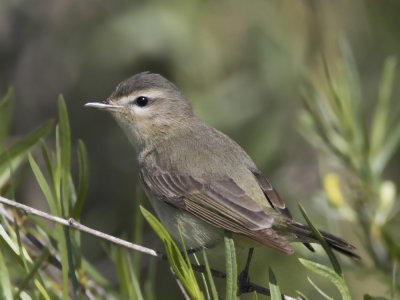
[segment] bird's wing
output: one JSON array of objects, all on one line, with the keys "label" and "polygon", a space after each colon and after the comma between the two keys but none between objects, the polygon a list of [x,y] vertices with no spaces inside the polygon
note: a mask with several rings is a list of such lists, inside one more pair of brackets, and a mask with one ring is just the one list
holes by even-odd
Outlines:
[{"label": "bird's wing", "polygon": [[257,171],[252,171],[259,185],[263,191],[267,199],[270,204],[274,209],[292,219],[292,216],[289,210],[286,206],[286,205],[280,197],[276,190],[273,187],[266,177],[260,172],[256,170]]},{"label": "bird's wing", "polygon": [[[259,185],[263,191],[266,197],[270,204],[274,209],[282,214],[286,215],[289,219],[293,219],[293,218],[289,210],[286,206],[286,205],[280,197],[279,195],[268,180],[262,173],[257,170],[253,171],[252,172],[257,180]],[[312,247],[310,243],[303,243],[309,250],[313,252],[315,251],[313,247]]]},{"label": "bird's wing", "polygon": [[144,184],[151,194],[160,200],[168,203],[173,206],[186,211],[199,218],[217,227],[225,229],[245,236],[260,243],[269,247],[285,253],[292,254],[293,250],[286,240],[275,232],[272,228],[274,218],[266,213],[266,209],[251,198],[230,178],[224,178],[210,182],[206,182],[198,178],[195,178],[187,174],[179,174],[163,170],[153,162],[147,162],[146,166],[141,168],[140,175]]}]

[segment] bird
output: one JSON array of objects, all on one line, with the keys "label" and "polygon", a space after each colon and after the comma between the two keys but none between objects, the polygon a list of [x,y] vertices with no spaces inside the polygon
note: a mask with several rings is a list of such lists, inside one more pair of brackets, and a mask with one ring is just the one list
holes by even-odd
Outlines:
[{"label": "bird", "polygon": [[[294,220],[288,208],[270,182],[262,173],[242,147],[222,132],[206,124],[195,115],[190,103],[176,86],[162,75],[149,72],[140,72],[121,82],[106,100],[86,103],[85,106],[110,112],[135,148],[140,181],[146,194],[162,224],[176,241],[180,241],[182,237],[186,247],[194,249],[212,248],[223,242],[225,231],[231,232],[238,247],[249,248],[249,259],[255,246],[265,246],[286,254],[294,254],[291,242],[300,242],[313,251],[311,244],[319,242],[309,227]],[[327,242],[332,248],[352,258],[360,258],[354,253],[355,247],[344,240],[324,231],[320,231]]]}]

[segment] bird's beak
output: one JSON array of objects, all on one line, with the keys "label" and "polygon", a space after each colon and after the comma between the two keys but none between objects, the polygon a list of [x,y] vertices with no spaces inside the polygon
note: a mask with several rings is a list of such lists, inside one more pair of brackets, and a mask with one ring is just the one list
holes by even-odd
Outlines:
[{"label": "bird's beak", "polygon": [[110,110],[114,110],[122,107],[122,106],[111,104],[110,103],[108,100],[103,100],[105,101],[95,102],[89,102],[84,105],[86,107],[99,109]]}]

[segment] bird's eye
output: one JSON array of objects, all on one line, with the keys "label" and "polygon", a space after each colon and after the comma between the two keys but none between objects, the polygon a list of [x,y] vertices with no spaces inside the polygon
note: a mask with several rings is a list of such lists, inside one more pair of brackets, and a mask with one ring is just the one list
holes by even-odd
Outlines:
[{"label": "bird's eye", "polygon": [[143,107],[147,105],[148,103],[148,98],[144,96],[141,96],[137,98],[136,101],[136,102],[139,107]]}]

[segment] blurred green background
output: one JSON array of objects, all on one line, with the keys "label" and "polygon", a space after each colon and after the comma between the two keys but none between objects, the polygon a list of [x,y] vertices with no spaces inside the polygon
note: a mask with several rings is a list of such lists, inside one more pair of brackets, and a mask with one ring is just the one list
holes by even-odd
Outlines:
[{"label": "blurred green background", "polygon": [[[0,5],[0,89],[3,95],[9,85],[14,85],[16,93],[15,117],[12,128],[12,137],[16,138],[30,131],[44,121],[57,115],[57,99],[59,92],[64,95],[69,111],[73,140],[80,138],[86,143],[90,157],[90,185],[81,220],[84,224],[117,236],[132,238],[135,221],[132,216],[136,206],[137,182],[135,151],[109,115],[82,108],[85,102],[106,99],[120,81],[138,72],[149,71],[160,73],[178,86],[193,105],[196,114],[207,123],[228,134],[244,148],[274,185],[297,218],[302,221],[295,202],[301,201],[316,224],[335,233],[359,246],[358,233],[343,219],[326,215],[332,213],[321,190],[320,173],[316,152],[299,133],[299,115],[302,105],[299,89],[303,78],[314,69],[322,54],[329,60],[337,58],[339,41],[344,38],[352,49],[360,75],[362,94],[367,119],[372,114],[383,63],[388,55],[400,56],[400,2],[396,0],[372,1],[292,1],[112,1],[99,0],[81,1],[43,1],[3,0]],[[308,272],[296,259],[264,248],[258,248],[250,275],[254,282],[265,285],[269,266],[273,268],[283,292],[293,295],[297,289],[310,295],[315,292],[306,279]],[[360,299],[364,293],[385,294],[387,288],[366,269],[358,269],[346,259],[344,263],[345,273],[354,299]],[[103,249],[103,242],[86,235],[83,240],[84,255],[112,282],[117,282],[115,271]],[[182,297],[165,262],[157,262],[157,299],[175,299]],[[32,175],[27,172],[27,180],[17,189],[17,198],[38,208],[46,209],[45,201]],[[385,171],[385,176],[399,185],[399,152]],[[141,244],[162,250],[162,245],[148,226]],[[330,295],[339,295],[328,282],[314,278]],[[392,97],[398,104],[400,92],[397,76]],[[313,257],[306,250],[299,246],[296,255]],[[149,258],[144,258],[141,265],[144,275],[148,268]],[[210,261],[221,269],[223,265]]]}]

